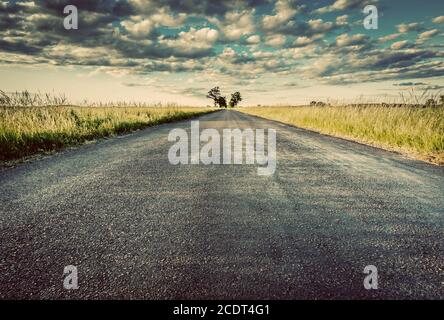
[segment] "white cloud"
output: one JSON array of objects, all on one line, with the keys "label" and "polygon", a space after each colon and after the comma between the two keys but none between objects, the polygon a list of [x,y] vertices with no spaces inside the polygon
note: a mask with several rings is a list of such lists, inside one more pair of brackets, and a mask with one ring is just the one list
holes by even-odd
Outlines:
[{"label": "white cloud", "polygon": [[299,46],[305,46],[310,44],[319,39],[323,37],[323,35],[318,34],[311,37],[303,36],[297,37],[295,41],[294,40],[294,45]]},{"label": "white cloud", "polygon": [[26,7],[36,7],[36,5],[34,1],[23,1],[21,2],[17,2],[18,5]]},{"label": "white cloud", "polygon": [[320,9],[315,10],[315,12],[322,14],[335,11],[340,11],[355,7],[361,4],[363,4],[363,0],[336,0],[332,5],[324,7],[318,8]]},{"label": "white cloud", "polygon": [[346,25],[348,22],[348,15],[341,15],[336,18],[336,24],[341,25]]},{"label": "white cloud", "polygon": [[149,20],[142,19],[138,17],[133,17],[129,20],[126,20],[121,22],[121,24],[124,28],[132,37],[139,38],[143,38],[148,36],[151,34],[155,27],[153,21]]},{"label": "white cloud", "polygon": [[148,14],[153,11],[156,7],[156,5],[153,1],[149,0],[129,0],[130,5],[136,8],[137,12],[141,14]]},{"label": "white cloud", "polygon": [[437,24],[444,23],[444,16],[439,16],[435,18],[434,17],[433,22]]},{"label": "white cloud", "polygon": [[154,29],[161,26],[168,27],[177,27],[182,26],[188,16],[182,13],[174,15],[166,8],[161,8],[156,10],[151,11],[149,15],[144,15],[132,16],[127,20],[125,20],[120,23],[130,35],[136,38],[143,38],[148,36],[152,33]]},{"label": "white cloud", "polygon": [[330,30],[334,27],[334,24],[332,22],[328,21],[329,22],[325,22],[321,19],[312,20],[314,19],[308,21],[308,25],[310,26],[312,31],[316,33],[323,33]]},{"label": "white cloud", "polygon": [[431,38],[439,33],[439,31],[438,29],[434,29],[422,33],[418,35],[418,40],[426,40]]},{"label": "white cloud", "polygon": [[250,10],[246,10],[242,11],[227,12],[224,17],[224,21],[221,21],[216,18],[210,18],[209,21],[213,23],[218,27],[225,37],[227,39],[231,41],[237,40],[244,36],[254,33],[256,29],[254,21],[254,14],[255,10],[254,9]]},{"label": "white cloud", "polygon": [[275,5],[275,15],[267,15],[263,17],[262,22],[263,26],[265,30],[273,30],[282,25],[288,22],[298,11],[290,6],[289,1],[285,0],[278,0]]},{"label": "white cloud", "polygon": [[253,35],[249,37],[248,37],[246,41],[249,44],[256,44],[260,43],[261,39],[259,35]]},{"label": "white cloud", "polygon": [[275,47],[280,47],[284,45],[286,41],[286,37],[282,35],[274,35],[272,36],[268,36],[266,39],[265,43],[270,46]]},{"label": "white cloud", "polygon": [[419,23],[411,23],[407,24],[403,24],[397,25],[398,31],[401,33],[407,33],[411,31],[419,31],[420,27]]},{"label": "white cloud", "polygon": [[190,30],[186,32],[184,31],[180,32],[177,39],[167,39],[162,36],[158,38],[159,43],[175,49],[181,52],[186,53],[193,53],[212,48],[213,44],[217,41],[219,37],[219,33],[217,30],[209,28],[204,28],[200,29],[190,28]]},{"label": "white cloud", "polygon": [[121,63],[125,60],[114,50],[104,47],[97,47],[91,48],[68,44],[63,44],[59,43],[59,44],[49,47],[44,50],[46,55],[52,59],[61,58],[67,59],[67,58],[78,61],[95,60],[97,61],[102,60],[106,60],[113,64],[117,64]]},{"label": "white cloud", "polygon": [[271,59],[275,57],[275,53],[268,51],[256,51],[252,54],[254,58],[258,60],[263,59]]},{"label": "white cloud", "polygon": [[349,36],[348,34],[341,34],[343,35],[339,35],[336,39],[336,45],[339,47],[346,47],[352,45],[362,44],[363,42],[366,38],[366,36],[362,34],[358,34]]},{"label": "white cloud", "polygon": [[395,39],[399,37],[401,35],[398,33],[394,33],[396,34],[391,34],[386,36],[380,37],[378,40],[381,42],[387,42]]},{"label": "white cloud", "polygon": [[327,54],[323,56],[315,59],[314,59],[308,64],[306,66],[302,67],[302,72],[306,77],[311,78],[316,78],[321,76],[326,72],[332,68],[338,65],[338,62],[337,57],[332,54]]},{"label": "white cloud", "polygon": [[185,21],[187,17],[185,13],[180,13],[176,15],[172,15],[167,9],[163,8],[162,8],[150,16],[150,20],[154,22],[156,26],[177,27],[182,26]]},{"label": "white cloud", "polygon": [[391,45],[391,49],[396,50],[398,50],[404,48],[408,45],[408,41],[406,40],[402,40],[404,41],[398,41],[394,43]]},{"label": "white cloud", "polygon": [[306,45],[312,43],[313,41],[312,39],[305,36],[300,36],[302,37],[297,37],[297,38],[294,43],[298,45]]},{"label": "white cloud", "polygon": [[236,52],[230,47],[226,47],[228,48],[224,48],[223,52],[220,55],[221,58],[224,59],[232,59],[236,57]]}]

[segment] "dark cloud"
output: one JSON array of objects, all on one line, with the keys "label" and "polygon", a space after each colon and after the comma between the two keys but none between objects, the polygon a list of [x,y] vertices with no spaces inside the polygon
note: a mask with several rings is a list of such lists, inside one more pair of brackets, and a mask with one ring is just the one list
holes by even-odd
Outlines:
[{"label": "dark cloud", "polygon": [[48,10],[57,15],[63,13],[63,9],[68,5],[74,5],[81,11],[85,11],[95,13],[106,14],[111,15],[114,17],[120,17],[127,16],[132,14],[136,14],[134,7],[130,5],[130,3],[126,1],[112,0],[93,0],[95,1],[87,0],[43,0],[38,3],[41,3],[41,7]]},{"label": "dark cloud", "polygon": [[427,85],[427,83],[421,82],[401,82],[403,83],[394,84],[394,86],[420,86]]},{"label": "dark cloud", "polygon": [[[444,56],[441,44],[408,43],[397,48],[381,48],[381,43],[367,35],[344,33],[350,31],[350,26],[335,20],[335,13],[339,16],[348,10],[360,7],[369,1],[349,0],[331,1],[315,14],[307,16],[309,9],[322,4],[299,0],[280,0],[278,4],[270,0],[100,0],[40,0],[33,6],[18,1],[0,2],[0,64],[20,63],[19,55],[27,56],[23,64],[48,62],[57,65],[74,65],[129,69],[137,73],[164,72],[182,72],[211,70],[242,79],[254,79],[267,74],[299,74],[297,67],[304,66],[303,58],[321,67],[307,72],[312,76],[332,82],[351,81],[371,81],[375,79],[395,79],[422,78],[442,76],[444,72],[443,62],[438,60]],[[63,26],[63,8],[67,5],[76,5],[79,10],[79,30],[65,30]],[[397,24],[400,33],[407,33],[425,30],[422,23]],[[240,17],[235,23],[227,18],[226,14],[240,11],[249,13]],[[234,25],[238,29],[238,21],[242,32],[229,38],[225,29]],[[288,58],[291,54],[290,50],[301,50],[297,59]],[[223,56],[223,48],[235,48],[230,56]],[[204,25],[215,32],[197,33]],[[359,75],[346,81],[340,77],[354,74]],[[285,39],[280,46],[269,39]],[[248,44],[247,39],[252,36],[256,36],[257,41]],[[321,61],[326,56],[331,56],[331,61]],[[198,27],[195,21],[203,21]],[[366,73],[372,76],[359,76]]]},{"label": "dark cloud", "polygon": [[205,69],[206,68],[202,65],[194,66],[189,66],[183,63],[179,63],[173,64],[164,62],[154,61],[153,62],[142,65],[139,73],[164,72],[176,72],[197,71],[201,71]]},{"label": "dark cloud", "polygon": [[335,30],[342,28],[342,27],[333,22],[328,21],[314,20],[307,21],[303,21],[297,22],[292,21],[285,26],[277,30],[280,33],[289,35],[310,37],[314,35],[321,34],[326,34]]},{"label": "dark cloud", "polygon": [[43,48],[42,47],[32,46],[22,42],[13,42],[7,41],[0,39],[0,47],[2,51],[10,52],[15,53],[24,53],[32,55],[35,55],[41,53]]},{"label": "dark cloud", "polygon": [[258,7],[262,5],[266,4],[270,2],[269,0],[223,0],[219,1],[215,0],[153,0],[156,6],[165,6],[169,7],[173,11],[191,14],[198,14],[214,16],[221,16],[230,11],[235,10],[254,7]]},{"label": "dark cloud", "polygon": [[437,57],[436,53],[432,51],[420,50],[418,51],[409,52],[407,51],[402,52],[384,51],[380,52],[376,52],[373,61],[369,58],[369,65],[368,67],[372,70],[378,70],[392,68],[401,68],[411,66],[417,63],[417,62],[424,61],[428,59]]}]

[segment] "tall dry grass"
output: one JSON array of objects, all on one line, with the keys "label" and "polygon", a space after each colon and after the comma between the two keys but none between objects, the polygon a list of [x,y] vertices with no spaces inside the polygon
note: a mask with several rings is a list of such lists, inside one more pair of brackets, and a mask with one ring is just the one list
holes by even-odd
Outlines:
[{"label": "tall dry grass", "polygon": [[97,107],[174,107],[178,107],[178,104],[170,103],[164,104],[160,102],[158,103],[154,103],[139,101],[92,101],[85,99],[73,103],[69,101],[65,94],[59,94],[52,92],[47,93],[37,92],[31,92],[27,90],[11,92],[6,92],[0,89],[0,107],[21,107],[54,106],[68,106]]},{"label": "tall dry grass", "polygon": [[254,107],[241,109],[243,112],[312,130],[325,134],[352,139],[361,142],[401,152],[438,164],[444,164],[444,107],[428,108],[420,108],[410,107],[394,108],[379,106],[361,106],[331,107],[303,106],[301,107]]},{"label": "tall dry grass", "polygon": [[72,107],[65,106],[61,107],[34,107],[0,107],[0,161],[16,159],[41,152],[53,151],[71,145],[79,144],[89,140],[106,137],[143,128],[149,126],[188,118],[212,111],[208,108],[160,107]]}]

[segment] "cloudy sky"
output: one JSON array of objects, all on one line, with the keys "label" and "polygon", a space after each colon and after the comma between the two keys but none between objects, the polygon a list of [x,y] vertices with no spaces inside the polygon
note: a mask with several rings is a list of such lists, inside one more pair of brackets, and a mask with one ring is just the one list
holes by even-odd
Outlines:
[{"label": "cloudy sky", "polygon": [[[122,100],[175,102],[194,105],[211,104],[204,96],[212,86],[220,86],[226,95],[235,90],[242,91],[246,105],[267,104],[296,104],[330,98],[335,100],[362,99],[391,99],[412,86],[434,90],[444,90],[444,1],[440,0],[332,0],[328,1],[276,0],[80,0],[0,1],[0,89],[7,91],[23,90],[65,92],[73,101],[90,100]],[[65,30],[63,26],[63,8],[69,4],[77,6],[79,13],[79,30]],[[375,4],[379,12],[379,29],[367,31],[363,25],[363,9],[368,4]]]}]

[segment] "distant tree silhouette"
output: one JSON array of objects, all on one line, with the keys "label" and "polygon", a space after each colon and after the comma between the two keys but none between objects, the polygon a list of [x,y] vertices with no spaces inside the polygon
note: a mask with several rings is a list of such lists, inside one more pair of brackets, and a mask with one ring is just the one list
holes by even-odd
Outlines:
[{"label": "distant tree silhouette", "polygon": [[[214,107],[227,108],[228,106],[226,97],[221,95],[221,91],[219,87],[218,86],[213,88],[212,88],[208,93],[206,97],[213,100],[214,102]],[[240,92],[236,92],[231,95],[231,98],[229,104],[230,107],[236,107],[242,99]]]},{"label": "distant tree silhouette", "polygon": [[214,87],[208,92],[207,97],[208,98],[213,100],[214,102],[214,107],[220,106],[219,101],[220,97],[221,99],[221,95],[220,88],[218,87]]},{"label": "distant tree silhouette", "polygon": [[219,97],[217,102],[220,108],[227,108],[227,102],[225,97],[221,96]]},{"label": "distant tree silhouette", "polygon": [[311,101],[310,104],[310,106],[317,106],[322,107],[327,106],[327,104],[323,102],[319,101]]},{"label": "distant tree silhouette", "polygon": [[240,92],[236,92],[231,95],[231,99],[229,104],[231,108],[233,108],[237,106],[242,100],[242,98]]},{"label": "distant tree silhouette", "polygon": [[436,101],[433,99],[428,99],[426,102],[426,107],[436,107]]}]

